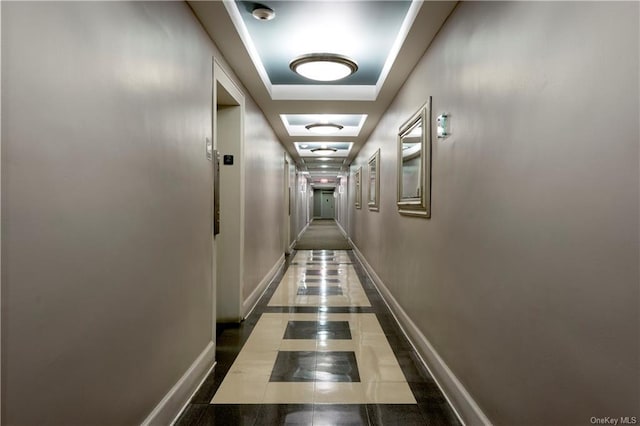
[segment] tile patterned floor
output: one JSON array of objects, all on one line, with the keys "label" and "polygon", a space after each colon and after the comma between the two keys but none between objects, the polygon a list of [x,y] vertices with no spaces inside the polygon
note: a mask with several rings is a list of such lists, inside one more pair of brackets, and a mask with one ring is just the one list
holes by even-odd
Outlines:
[{"label": "tile patterned floor", "polygon": [[250,316],[240,325],[219,326],[216,357],[218,363],[176,423],[180,425],[278,425],[282,424],[321,425],[456,425],[460,423],[431,377],[422,365],[381,298],[350,251],[312,250],[297,252],[287,263],[286,269],[271,284]]}]

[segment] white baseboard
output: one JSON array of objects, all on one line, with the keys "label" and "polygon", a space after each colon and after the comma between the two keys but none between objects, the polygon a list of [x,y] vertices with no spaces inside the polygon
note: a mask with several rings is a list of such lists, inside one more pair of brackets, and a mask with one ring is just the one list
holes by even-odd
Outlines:
[{"label": "white baseboard", "polygon": [[308,222],[299,233],[296,238],[296,242],[301,238],[302,234],[306,231],[310,224],[312,220]]},{"label": "white baseboard", "polygon": [[349,237],[349,242],[352,246],[355,254],[374,284],[378,289],[390,310],[400,325],[402,330],[422,360],[428,370],[463,424],[470,425],[492,425],[491,421],[486,416],[472,397],[457,378],[424,335],[399,304],[351,239]]},{"label": "white baseboard", "polygon": [[205,349],[197,358],[184,374],[152,411],[142,423],[143,426],[162,425],[169,425],[176,421],[181,412],[204,381],[215,364],[215,346],[213,342],[209,342]]},{"label": "white baseboard", "polygon": [[242,317],[243,319],[247,317],[253,309],[264,292],[269,284],[284,264],[285,260],[284,254],[279,257],[276,263],[260,282],[258,285],[246,299],[242,304]]},{"label": "white baseboard", "polygon": [[335,222],[343,236],[348,239],[349,243],[353,246],[353,243],[340,223],[336,220]]}]

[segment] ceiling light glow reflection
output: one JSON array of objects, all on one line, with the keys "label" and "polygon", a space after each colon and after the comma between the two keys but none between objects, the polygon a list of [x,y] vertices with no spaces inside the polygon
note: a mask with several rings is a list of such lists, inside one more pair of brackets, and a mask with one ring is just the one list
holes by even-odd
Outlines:
[{"label": "ceiling light glow reflection", "polygon": [[326,53],[315,53],[299,56],[290,63],[290,69],[296,73],[308,79],[319,81],[334,81],[342,79],[352,74],[357,71],[358,65],[348,57],[341,55]]},{"label": "ceiling light glow reflection", "polygon": [[307,78],[318,81],[333,81],[342,79],[351,74],[350,68],[343,64],[323,61],[313,62],[300,65],[296,69],[297,73]]}]

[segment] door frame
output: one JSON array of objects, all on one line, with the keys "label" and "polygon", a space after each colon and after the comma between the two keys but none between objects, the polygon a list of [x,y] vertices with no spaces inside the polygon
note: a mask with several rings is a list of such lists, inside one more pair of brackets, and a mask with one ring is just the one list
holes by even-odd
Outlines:
[{"label": "door frame", "polygon": [[286,255],[291,253],[291,221],[293,198],[290,181],[290,160],[286,153],[284,153],[283,182],[283,223],[282,237],[283,251]]},{"label": "door frame", "polygon": [[[213,283],[212,287],[213,305],[213,325],[219,322],[240,321],[243,315],[242,309],[244,277],[244,261],[245,203],[244,142],[245,96],[214,57],[213,62],[212,137],[214,149],[222,155],[229,153],[234,154],[234,166],[220,165],[219,206],[221,217],[220,233],[213,238]],[[222,115],[219,111],[219,106],[227,106],[231,109],[238,108],[232,112],[235,129],[225,128],[225,137],[220,137],[220,123]],[[232,180],[224,178],[232,169],[234,173]],[[229,221],[229,212],[232,212],[233,218]],[[214,325],[213,334],[214,342],[216,330]],[[218,309],[224,306],[224,311]]]}]

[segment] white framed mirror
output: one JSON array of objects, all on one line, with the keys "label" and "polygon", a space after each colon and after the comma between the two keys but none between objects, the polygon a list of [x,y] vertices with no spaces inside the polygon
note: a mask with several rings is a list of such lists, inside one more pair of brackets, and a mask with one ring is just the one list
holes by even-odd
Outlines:
[{"label": "white framed mirror", "polygon": [[356,209],[360,209],[361,207],[362,192],[361,189],[361,183],[362,167],[360,167],[355,171],[354,175],[355,191],[355,205]]},{"label": "white framed mirror", "polygon": [[374,211],[379,211],[379,202],[380,184],[379,179],[380,171],[379,173],[380,161],[380,149],[378,149],[370,158],[368,162],[368,188],[367,192],[368,196],[368,209]]},{"label": "white framed mirror", "polygon": [[431,101],[430,96],[426,103],[401,126],[398,135],[398,195],[397,199],[398,211],[403,214],[430,218],[431,212]]}]

